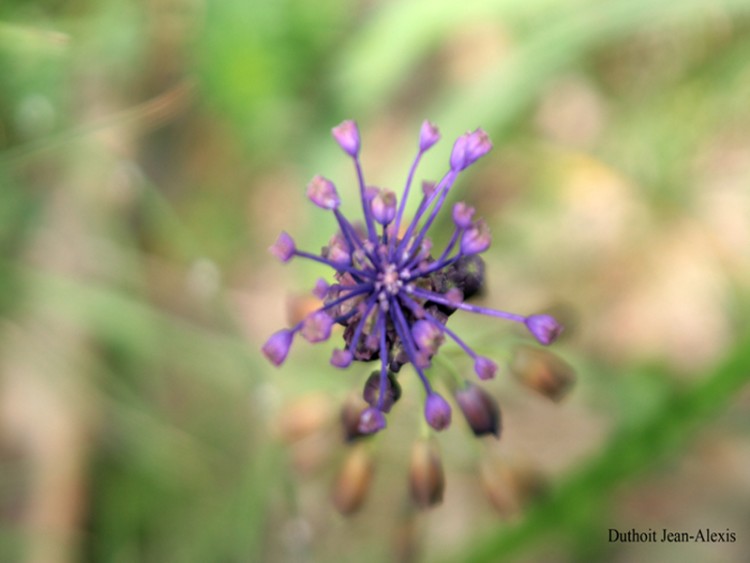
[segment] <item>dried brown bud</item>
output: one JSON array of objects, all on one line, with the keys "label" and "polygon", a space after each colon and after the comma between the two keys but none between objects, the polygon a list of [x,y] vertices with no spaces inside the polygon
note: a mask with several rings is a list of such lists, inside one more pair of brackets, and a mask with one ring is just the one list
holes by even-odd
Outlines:
[{"label": "dried brown bud", "polygon": [[332,494],[333,504],[340,513],[344,515],[352,514],[360,508],[366,497],[369,490],[373,474],[373,465],[371,457],[364,445],[360,444],[350,450],[334,483]]},{"label": "dried brown bud", "polygon": [[421,508],[426,508],[442,503],[445,482],[440,453],[435,440],[418,440],[412,448],[409,478],[411,495],[415,504]]},{"label": "dried brown bud", "polygon": [[510,516],[519,512],[522,507],[531,499],[539,497],[545,490],[545,483],[541,475],[527,465],[507,460],[489,459],[482,463],[480,471],[481,482],[489,501],[502,516]]},{"label": "dried brown bud", "polygon": [[284,441],[289,443],[298,441],[322,429],[331,419],[332,405],[327,395],[319,393],[305,395],[295,399],[284,407],[279,414],[277,427],[279,436]]},{"label": "dried brown bud", "polygon": [[466,381],[463,386],[454,393],[455,399],[474,434],[479,437],[488,434],[492,434],[499,438],[501,430],[501,416],[499,407],[497,402],[492,396],[479,386]]},{"label": "dried brown bud", "polygon": [[555,401],[560,401],[572,386],[575,380],[575,373],[572,367],[563,360],[553,353],[547,350],[527,345],[520,345],[515,348],[510,365],[510,371],[526,386]]}]

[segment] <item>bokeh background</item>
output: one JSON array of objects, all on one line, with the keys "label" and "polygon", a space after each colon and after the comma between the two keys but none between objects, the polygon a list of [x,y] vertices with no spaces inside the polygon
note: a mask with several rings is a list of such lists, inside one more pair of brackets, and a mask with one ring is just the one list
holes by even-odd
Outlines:
[{"label": "bokeh background", "polygon": [[[466,0],[347,1],[343,0],[3,0],[0,14],[0,560],[12,562],[449,561],[745,561],[750,549],[750,77],[750,3],[746,0]],[[335,221],[305,200],[304,185],[316,173],[335,180],[350,212],[357,209],[355,176],[330,135],[330,128],[348,117],[358,120],[364,139],[363,160],[369,182],[401,189],[425,117],[439,125],[444,139],[426,158],[420,176],[435,180],[445,169],[453,138],[481,125],[494,141],[495,149],[461,178],[452,197],[475,204],[493,231],[483,304],[524,313],[554,310],[568,326],[553,351],[576,371],[576,385],[556,403],[508,371],[486,386],[503,406],[503,439],[475,439],[460,418],[438,438],[447,480],[443,505],[424,512],[413,508],[407,484],[410,445],[420,436],[421,391],[409,372],[402,377],[404,392],[385,433],[358,451],[341,440],[339,407],[367,379],[367,366],[334,371],[327,359],[339,336],[317,347],[298,342],[284,367],[274,369],[259,354],[264,339],[311,307],[308,290],[325,269],[297,262],[280,266],[265,251],[283,228],[313,252],[328,241]],[[485,353],[506,364],[529,338],[502,323],[456,315],[450,323]],[[735,543],[643,544],[608,543],[608,528],[695,532],[699,529],[736,532]],[[330,499],[352,450],[370,457],[374,478],[352,477],[354,494],[368,494],[359,512],[341,516]],[[450,368],[471,377],[469,363],[448,346],[434,372]],[[434,229],[437,242],[451,234],[447,218]]]}]

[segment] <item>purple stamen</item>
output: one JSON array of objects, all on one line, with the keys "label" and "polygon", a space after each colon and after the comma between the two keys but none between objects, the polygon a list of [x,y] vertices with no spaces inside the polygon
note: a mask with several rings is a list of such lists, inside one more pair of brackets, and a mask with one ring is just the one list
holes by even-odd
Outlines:
[{"label": "purple stamen", "polygon": [[380,356],[381,362],[380,385],[377,408],[382,411],[384,410],[385,400],[389,381],[388,378],[388,354],[386,342],[386,314],[381,311],[379,315],[378,329],[380,334]]},{"label": "purple stamen", "polygon": [[297,256],[309,259],[326,265],[338,271],[348,272],[355,276],[371,279],[375,279],[375,275],[373,271],[354,268],[346,264],[327,259],[304,251],[296,250],[292,253]]},{"label": "purple stamen", "polygon": [[400,338],[406,349],[411,362],[421,381],[428,395],[433,393],[432,388],[422,369],[414,343],[412,340],[405,317],[401,309],[395,302],[395,298],[391,297],[389,300],[391,303],[391,311],[395,311],[396,315],[391,317],[394,323],[395,328]]},{"label": "purple stamen", "polygon": [[411,293],[416,296],[438,303],[462,310],[491,316],[498,317],[517,322],[525,322],[526,318],[520,315],[514,314],[499,310],[490,309],[464,303],[458,303],[445,298],[440,294],[429,291],[414,288]]}]

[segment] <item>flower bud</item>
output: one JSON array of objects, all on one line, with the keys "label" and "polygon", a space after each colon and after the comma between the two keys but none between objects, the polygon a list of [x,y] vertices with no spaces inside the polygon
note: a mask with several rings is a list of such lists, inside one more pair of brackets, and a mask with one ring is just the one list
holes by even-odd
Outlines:
[{"label": "flower bud", "polygon": [[526,386],[555,401],[560,401],[572,386],[575,380],[575,374],[573,368],[559,357],[547,350],[525,345],[520,345],[515,348],[510,364],[510,371]]},{"label": "flower bud", "polygon": [[359,431],[360,417],[366,406],[362,399],[355,394],[350,394],[345,400],[342,405],[340,414],[340,418],[345,442],[350,443],[360,438],[367,436]]},{"label": "flower bud", "polygon": [[376,408],[370,407],[361,412],[358,428],[359,432],[363,434],[374,434],[386,427],[386,420],[382,412]]},{"label": "flower bud", "polygon": [[444,336],[443,331],[432,323],[426,320],[417,320],[412,327],[412,335],[419,349],[424,351],[430,354],[434,354],[438,349],[444,340]]},{"label": "flower bud", "polygon": [[445,430],[450,424],[451,420],[451,408],[447,401],[439,394],[432,392],[427,398],[425,404],[425,418],[430,426],[437,431]]},{"label": "flower bud", "polygon": [[327,340],[330,336],[333,323],[333,319],[324,311],[317,311],[307,316],[304,321],[301,331],[302,336],[311,343],[321,342]]},{"label": "flower bud", "polygon": [[475,360],[474,369],[479,378],[483,380],[488,380],[495,377],[497,370],[497,364],[488,358],[479,356]]},{"label": "flower bud", "polygon": [[461,135],[455,142],[450,157],[450,167],[454,172],[458,172],[466,168],[467,157],[466,153],[468,141],[468,133]]},{"label": "flower bud", "polygon": [[423,181],[422,184],[422,191],[424,196],[428,198],[434,193],[437,186],[434,182],[427,181]]},{"label": "flower bud", "polygon": [[354,158],[358,155],[360,148],[360,137],[357,125],[353,120],[347,120],[332,129],[332,135],[341,148],[348,154]]},{"label": "flower bud", "polygon": [[396,212],[396,205],[397,203],[395,194],[389,190],[379,190],[371,200],[371,208],[373,216],[377,222],[383,225],[387,225],[394,219]]},{"label": "flower bud", "polygon": [[323,209],[335,209],[339,207],[340,203],[340,198],[333,183],[320,175],[316,175],[310,182],[307,187],[307,193],[308,197],[314,204]]},{"label": "flower bud", "polygon": [[333,504],[340,513],[344,515],[352,514],[360,508],[369,491],[373,475],[373,462],[365,447],[361,446],[355,447],[349,452],[335,481],[332,493]]},{"label": "flower bud", "polygon": [[[388,413],[401,396],[401,387],[397,379],[393,373],[389,371],[387,374],[387,383],[381,412]],[[377,405],[380,394],[380,385],[381,371],[374,371],[369,377],[364,387],[363,393],[363,397],[366,402],[373,407]]]},{"label": "flower bud", "polygon": [[447,273],[448,281],[453,284],[463,292],[462,299],[467,300],[474,296],[481,294],[484,288],[485,266],[482,257],[476,254],[471,255],[461,256]]},{"label": "flower bud", "polygon": [[450,161],[451,169],[455,172],[459,172],[468,167],[491,150],[492,144],[487,135],[482,129],[478,128],[473,132],[465,134],[459,137],[455,143],[451,154]]},{"label": "flower bud", "polygon": [[281,365],[285,360],[289,352],[294,336],[294,332],[287,329],[282,329],[272,335],[262,347],[262,352],[270,362],[277,366]]},{"label": "flower bud", "polygon": [[528,316],[525,321],[527,328],[540,344],[547,345],[552,344],[557,338],[563,330],[563,326],[558,323],[552,316],[543,314]]},{"label": "flower bud", "polygon": [[461,239],[461,252],[466,255],[482,253],[488,249],[491,243],[491,234],[484,220],[479,220],[466,230],[465,230]]},{"label": "flower bud", "polygon": [[469,228],[472,224],[472,220],[475,210],[473,207],[469,206],[463,202],[457,202],[453,208],[452,216],[455,224],[458,228],[463,229]]},{"label": "flower bud", "polygon": [[442,502],[445,485],[444,473],[440,454],[435,440],[419,440],[413,445],[411,454],[409,474],[409,480],[411,496],[416,505],[422,509],[437,505]]},{"label": "flower bud", "polygon": [[497,401],[478,385],[467,382],[463,387],[455,392],[455,399],[474,434],[479,437],[488,434],[492,434],[499,438],[501,430],[501,416]]},{"label": "flower bud", "polygon": [[427,120],[422,123],[420,134],[420,139],[419,143],[420,151],[423,152],[427,150],[440,140],[440,134],[436,126]]},{"label": "flower bud", "polygon": [[330,363],[334,366],[340,368],[345,368],[349,366],[353,361],[353,357],[352,353],[346,350],[335,349],[332,353]]},{"label": "flower bud", "polygon": [[323,248],[323,256],[329,260],[337,264],[348,265],[351,261],[350,249],[346,240],[339,232],[330,239],[328,246]]},{"label": "flower bud", "polygon": [[469,134],[466,150],[466,165],[467,167],[489,152],[493,146],[486,132],[480,128]]},{"label": "flower bud", "polygon": [[284,232],[282,232],[279,236],[276,241],[268,250],[272,254],[282,262],[288,262],[293,256],[296,250],[295,243],[291,236]]},{"label": "flower bud", "polygon": [[316,283],[312,292],[315,297],[322,300],[326,298],[330,289],[329,283],[320,277],[316,282]]}]

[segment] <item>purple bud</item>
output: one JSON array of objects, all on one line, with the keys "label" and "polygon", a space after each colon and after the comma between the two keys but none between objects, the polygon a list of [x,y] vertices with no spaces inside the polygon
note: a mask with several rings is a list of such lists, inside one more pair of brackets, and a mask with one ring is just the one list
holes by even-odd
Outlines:
[{"label": "purple bud", "polygon": [[323,278],[319,278],[316,283],[312,292],[314,296],[322,300],[326,298],[330,289],[330,285]]},{"label": "purple bud", "polygon": [[262,347],[262,352],[270,362],[277,366],[281,365],[285,360],[289,352],[293,340],[294,334],[293,330],[283,329],[272,335]]},{"label": "purple bud", "polygon": [[527,317],[525,321],[526,327],[537,340],[539,342],[544,345],[549,345],[555,341],[564,328],[550,315],[541,314]]},{"label": "purple bud", "polygon": [[412,334],[415,341],[420,349],[431,354],[435,353],[444,340],[443,332],[436,326],[430,322],[425,320],[418,320],[412,327]]},{"label": "purple bud", "polygon": [[459,229],[466,229],[470,227],[472,223],[472,218],[475,212],[474,208],[462,202],[459,202],[454,205],[452,215],[454,222]]},{"label": "purple bud", "polygon": [[487,135],[482,129],[476,129],[474,132],[466,133],[458,138],[455,143],[451,154],[450,161],[451,169],[456,172],[462,171],[490,151],[493,146]]},{"label": "purple bud", "polygon": [[474,365],[474,369],[479,378],[483,380],[488,380],[494,378],[496,374],[498,365],[491,360],[487,358],[481,356],[476,358]]},{"label": "purple bud", "polygon": [[351,255],[349,251],[349,247],[347,242],[341,233],[338,233],[330,239],[328,246],[323,248],[323,256],[334,263],[346,265],[351,264]]},{"label": "purple bud", "polygon": [[302,336],[311,343],[315,343],[325,341],[330,337],[333,320],[325,311],[317,311],[307,316],[304,321],[301,331]]},{"label": "purple bud", "polygon": [[434,192],[436,188],[436,184],[433,182],[427,181],[423,181],[422,184],[422,191],[424,196],[426,197],[430,197]]},{"label": "purple bud", "polygon": [[461,252],[465,255],[482,253],[489,248],[491,241],[491,235],[489,229],[483,220],[479,220],[464,232],[461,241]]},{"label": "purple bud", "polygon": [[307,187],[307,194],[309,198],[314,204],[323,209],[335,209],[339,207],[340,203],[340,199],[333,183],[320,175],[316,175],[310,182]]},{"label": "purple bud", "polygon": [[419,144],[421,153],[427,150],[440,140],[440,134],[437,127],[426,119],[422,124],[420,134],[420,140]]},{"label": "purple bud", "polygon": [[372,215],[379,224],[386,225],[394,219],[396,212],[396,196],[391,190],[379,190],[372,199],[371,204]]},{"label": "purple bud", "polygon": [[466,168],[467,164],[467,158],[466,154],[468,142],[469,133],[462,135],[455,141],[450,158],[450,166],[453,171],[458,172]]},{"label": "purple bud", "polygon": [[363,434],[373,434],[385,428],[386,426],[386,419],[381,411],[373,407],[369,407],[362,412],[360,418],[358,428],[359,432]]},{"label": "purple bud", "polygon": [[427,398],[425,404],[425,418],[430,426],[434,429],[440,431],[445,429],[450,425],[451,419],[451,408],[447,401],[439,394],[432,392]]},{"label": "purple bud", "polygon": [[[401,396],[402,391],[401,387],[393,373],[388,371],[386,389],[382,406],[382,412],[388,413]],[[370,376],[366,382],[363,392],[363,397],[366,402],[374,407],[378,404],[380,389],[380,383],[381,371],[375,371]]]},{"label": "purple bud", "polygon": [[358,155],[360,148],[360,137],[357,125],[353,120],[347,120],[332,129],[332,133],[334,138],[344,151],[354,158]]},{"label": "purple bud", "polygon": [[340,368],[346,368],[352,363],[353,357],[352,353],[347,350],[343,350],[335,349],[332,354],[330,361],[331,365]]},{"label": "purple bud", "polygon": [[492,144],[486,132],[479,128],[469,135],[466,150],[466,165],[467,167],[489,152],[492,148]]},{"label": "purple bud", "polygon": [[282,262],[288,262],[294,254],[296,250],[294,240],[286,232],[282,232],[279,236],[276,241],[268,250],[272,254]]},{"label": "purple bud", "polygon": [[455,398],[457,403],[473,432],[476,436],[480,436],[488,434],[493,434],[499,438],[501,427],[501,418],[498,405],[495,399],[479,386],[467,382],[466,385],[455,393]]}]

